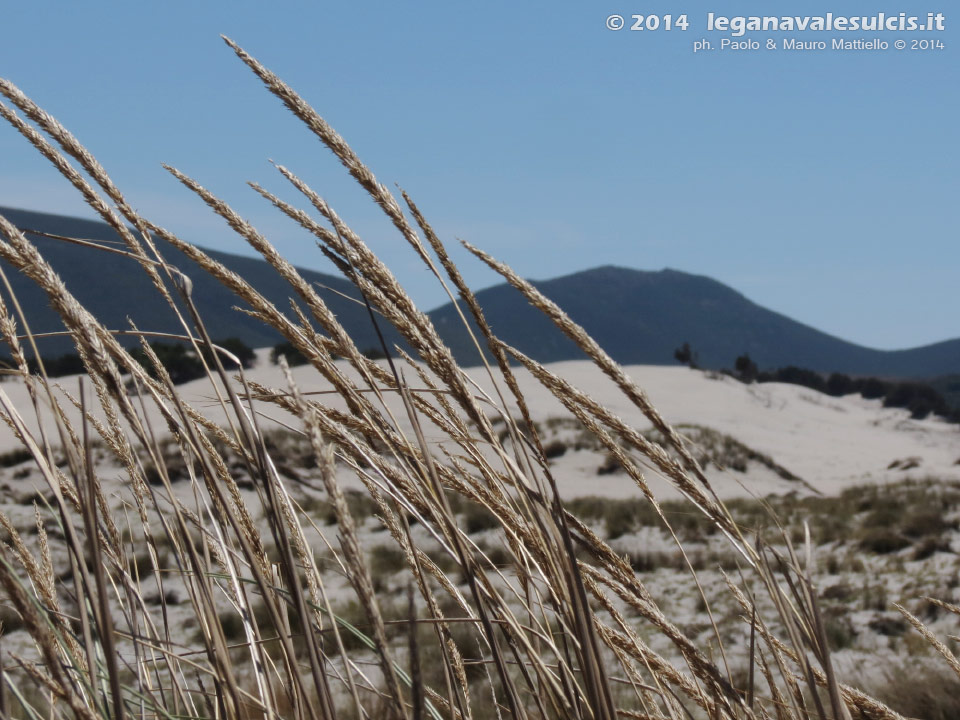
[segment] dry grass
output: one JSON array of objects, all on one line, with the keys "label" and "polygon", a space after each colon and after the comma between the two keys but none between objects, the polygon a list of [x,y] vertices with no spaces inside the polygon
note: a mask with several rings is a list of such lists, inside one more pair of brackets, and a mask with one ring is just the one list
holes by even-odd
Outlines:
[{"label": "dry grass", "polygon": [[[316,292],[241,215],[183,173],[169,170],[272,264],[310,315],[276,308],[242,278],[134,210],[98,163],[61,125],[5,80],[0,91],[25,116],[0,103],[0,114],[67,178],[124,242],[127,253],[182,320],[182,333],[200,358],[216,358],[210,336],[192,302],[190,280],[163,259],[159,239],[180,249],[231,290],[302,355],[348,410],[300,392],[290,374],[282,387],[263,387],[227,374],[218,359],[207,366],[211,392],[230,420],[220,428],[180,395],[158,362],[154,378],[80,305],[21,231],[0,217],[0,257],[38,284],[61,317],[88,371],[83,383],[68,397],[26,366],[35,338],[7,284],[0,310],[0,328],[33,404],[16,408],[0,387],[0,412],[33,464],[47,501],[36,506],[36,533],[27,537],[5,516],[6,543],[0,556],[3,620],[30,639],[11,652],[3,642],[0,717],[442,718],[897,718],[895,711],[836,679],[830,645],[844,639],[813,590],[805,550],[775,533],[777,550],[743,526],[707,483],[696,450],[658,414],[645,395],[580,327],[501,262],[470,248],[546,313],[614,381],[658,439],[652,440],[569,383],[497,339],[433,229],[405,194],[400,203],[305,100],[239,48],[226,41],[270,91],[332,151],[479,330],[476,348],[488,347],[497,363],[484,368],[496,390],[481,394],[391,273],[324,200],[286,168],[277,168],[313,208],[309,214],[254,186],[261,195],[310,233],[371,307],[371,321],[392,323],[415,355],[376,364],[358,349]],[[560,501],[547,459],[560,448],[545,448],[507,361],[511,356],[528,368],[636,486],[642,512],[666,528],[691,581],[700,589],[696,565],[685,552],[684,527],[694,522],[725,542],[733,559],[724,592],[736,610],[727,618],[749,642],[734,646],[711,610],[718,598],[699,592],[709,623],[700,628],[682,628],[649,591],[639,573]],[[686,498],[682,514],[665,510],[644,481],[650,471],[660,473]],[[918,619],[902,611],[950,672],[960,672],[960,662]],[[91,448],[98,440],[123,473],[119,489],[107,485]],[[261,411],[292,416],[295,439],[263,431]],[[365,490],[363,503],[340,487],[337,467],[349,467]],[[367,548],[363,514],[374,508],[382,538]],[[50,410],[55,421],[32,434],[26,416]],[[298,481],[306,467],[318,483],[308,494]],[[65,402],[81,408],[84,421],[71,423]],[[489,545],[474,540],[471,531],[496,535]],[[656,636],[671,650],[661,654],[646,639]],[[728,444],[724,451],[739,458],[747,451]],[[406,587],[400,599],[383,588]]]}]

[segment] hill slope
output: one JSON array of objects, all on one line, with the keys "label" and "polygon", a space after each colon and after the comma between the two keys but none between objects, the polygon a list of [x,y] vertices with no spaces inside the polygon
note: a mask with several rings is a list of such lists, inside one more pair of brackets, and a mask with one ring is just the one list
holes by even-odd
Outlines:
[{"label": "hill slope", "polygon": [[[182,332],[174,314],[150,283],[146,275],[133,259],[38,236],[28,235],[61,277],[70,291],[99,319],[110,329],[129,329],[128,316],[143,330],[166,332]],[[161,242],[160,249],[166,259],[193,280],[193,297],[213,338],[239,337],[251,346],[260,347],[277,343],[279,335],[259,321],[232,308],[243,305],[236,296],[173,247]],[[17,226],[71,237],[112,242],[118,239],[116,233],[104,223],[0,207],[0,213]],[[209,255],[246,279],[282,312],[289,314],[292,288],[263,260],[207,250]],[[30,281],[0,261],[8,276],[35,333],[63,330],[62,324],[48,304],[45,294]],[[317,288],[319,294],[353,336],[361,350],[378,345],[366,308],[324,288]],[[305,279],[353,297],[358,295],[351,283],[341,278],[307,270],[300,270]],[[44,355],[72,351],[72,344],[66,337],[41,340],[40,350]],[[396,339],[396,334],[390,333],[387,340]]]},{"label": "hill slope", "polygon": [[[673,351],[689,341],[702,367],[732,367],[736,357],[746,351],[761,368],[795,365],[825,372],[896,377],[935,377],[960,373],[960,339],[907,350],[881,351],[846,342],[755,304],[736,291],[712,279],[672,270],[652,272],[605,266],[534,284],[562,307],[618,361],[625,364],[674,364]],[[143,330],[179,332],[174,315],[150,285],[141,269],[130,259],[36,236],[31,237],[70,289],[108,328],[127,329],[129,316]],[[513,288],[502,284],[477,292],[490,324],[503,340],[543,362],[583,358],[583,354]],[[193,279],[195,299],[215,339],[236,336],[253,346],[272,345],[279,337],[258,321],[232,309],[239,300],[175,249],[162,246],[165,257]],[[364,307],[337,294],[356,296],[355,288],[342,278],[302,269],[306,281],[334,289],[318,288],[318,292],[363,349],[379,344]],[[0,207],[0,212],[18,226],[74,237],[114,242],[117,236],[104,223]],[[207,253],[248,280],[283,312],[289,312],[290,287],[262,260],[213,251]],[[18,273],[7,273],[35,332],[59,331],[62,327],[40,290]],[[476,365],[476,351],[449,303],[429,313],[460,362]],[[40,352],[52,354],[73,350],[68,338],[44,340]],[[388,343],[398,342],[398,334],[384,326]]]},{"label": "hill slope", "polygon": [[[732,367],[736,357],[746,351],[762,369],[793,365],[826,372],[903,377],[930,377],[960,370],[960,339],[908,350],[881,351],[846,342],[755,304],[736,291],[712,279],[667,269],[656,273],[606,266],[534,284],[588,331],[613,358],[624,364],[672,364],[674,349],[689,341],[702,367]],[[519,292],[504,284],[478,292],[478,298],[494,331],[506,342],[541,361],[550,362],[584,357],[540,312],[530,308]],[[430,313],[457,356],[467,357],[472,347],[464,331],[459,328],[451,304]]]}]

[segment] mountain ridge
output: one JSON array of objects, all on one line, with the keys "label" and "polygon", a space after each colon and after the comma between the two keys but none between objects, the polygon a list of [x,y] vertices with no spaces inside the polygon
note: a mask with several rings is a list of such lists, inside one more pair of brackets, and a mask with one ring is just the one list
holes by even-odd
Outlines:
[{"label": "mountain ridge", "polygon": [[[902,350],[877,350],[843,340],[758,305],[739,292],[708,276],[693,275],[668,268],[658,271],[645,271],[607,265],[532,284],[566,311],[574,321],[583,326],[614,359],[623,364],[667,364],[674,362],[673,350],[688,341],[703,368],[732,367],[737,356],[747,352],[762,369],[793,365],[819,371],[897,377],[935,377],[955,372],[960,368],[960,338]],[[504,283],[476,293],[491,328],[505,342],[544,362],[585,357],[571,342],[557,333],[548,319],[525,304],[520,293]],[[457,329],[450,303],[430,313],[456,355],[466,351],[466,333]]]},{"label": "mountain ridge", "polygon": [[[674,364],[673,350],[688,341],[704,368],[732,367],[737,356],[747,352],[762,369],[793,365],[823,372],[910,378],[932,378],[960,372],[960,338],[902,350],[876,350],[835,337],[754,303],[738,291],[710,277],[667,268],[650,272],[608,264],[550,279],[530,281],[588,331],[615,360],[623,364]],[[126,329],[128,314],[142,330],[177,332],[175,316],[142,275],[133,260],[37,236],[30,237],[75,295],[109,328]],[[583,358],[584,354],[516,290],[504,283],[476,291],[477,298],[491,327],[503,341],[542,362]],[[252,346],[274,344],[280,336],[255,319],[231,309],[240,300],[175,249],[166,245],[161,252],[194,281],[194,297],[205,321],[216,337],[237,336]],[[341,277],[300,269],[362,349],[379,345],[365,307],[342,296],[357,297],[354,286]],[[19,227],[96,240],[117,240],[109,226],[95,221],[1,207],[0,212]],[[205,249],[209,255],[248,280],[282,311],[289,312],[292,289],[261,259]],[[449,302],[427,313],[460,363],[476,364],[480,358],[454,307]],[[9,276],[23,306],[31,308],[30,319],[34,333],[62,327],[37,287],[18,274]],[[45,341],[41,351],[64,352],[72,348],[66,338]],[[389,343],[402,343],[398,333],[381,322]]]},{"label": "mountain ridge", "polygon": [[[143,331],[182,333],[182,329],[172,310],[151,284],[134,259],[27,233],[29,237],[79,301],[110,329],[129,329],[128,317]],[[250,308],[234,294],[173,246],[154,238],[165,259],[190,277],[193,287],[191,295],[213,338],[237,337],[255,347],[271,345],[281,340],[279,334],[258,320],[235,310],[234,306]],[[361,349],[379,346],[365,306],[347,298],[358,296],[354,286],[343,278],[300,268],[304,280],[315,285],[316,291],[328,306],[354,334],[354,338]],[[107,224],[96,221],[0,207],[0,213],[17,226],[54,234],[97,241],[117,241],[117,235]],[[264,260],[203,248],[209,256],[246,279],[282,312],[290,313],[290,297],[295,295],[292,289]],[[46,295],[34,284],[18,273],[7,273],[23,308],[30,308],[31,329],[36,333],[64,329],[57,314],[48,307]],[[42,339],[41,354],[73,351],[69,338]],[[400,342],[400,335],[386,326],[383,331],[389,343]],[[125,344],[136,343],[135,338],[122,338]],[[11,270],[7,262],[0,260],[5,270]],[[298,306],[309,314],[301,301]]]}]

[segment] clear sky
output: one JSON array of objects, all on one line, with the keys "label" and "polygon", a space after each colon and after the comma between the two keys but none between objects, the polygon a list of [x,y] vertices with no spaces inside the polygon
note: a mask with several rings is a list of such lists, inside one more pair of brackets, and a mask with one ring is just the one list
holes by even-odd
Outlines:
[{"label": "clear sky", "polygon": [[[267,160],[271,158],[306,178],[387,261],[426,309],[443,302],[443,294],[329,152],[271,96],[218,38],[225,33],[285,79],[340,131],[384,183],[405,187],[449,243],[463,237],[506,261],[527,277],[543,279],[603,264],[655,270],[667,267],[714,277],[767,307],[851,341],[891,350],[960,336],[957,290],[960,267],[958,169],[960,91],[955,7],[914,1],[698,0],[505,2],[128,2],[5,3],[0,16],[0,75],[15,83],[77,134],[146,216],[201,245],[248,254],[248,247],[159,166],[172,163],[233,204],[298,265],[331,270],[310,240],[243,184],[252,179],[295,201]],[[705,31],[710,12],[729,15],[859,14],[944,12],[947,31],[934,34],[852,33],[850,39],[882,37],[892,48],[882,52],[692,51],[693,40],[729,36]],[[0,204],[89,216],[77,195],[11,128],[0,126]],[[605,28],[608,14],[688,14],[689,31],[615,32]],[[926,52],[893,49],[897,39],[941,39],[946,49]],[[498,279],[460,252],[466,276],[478,288]],[[745,37],[829,41],[829,33],[759,32]]]}]

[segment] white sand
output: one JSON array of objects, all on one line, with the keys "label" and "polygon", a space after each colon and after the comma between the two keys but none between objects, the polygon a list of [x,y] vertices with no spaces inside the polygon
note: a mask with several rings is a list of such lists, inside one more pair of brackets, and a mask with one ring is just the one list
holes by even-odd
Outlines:
[{"label": "white sand", "polygon": [[[744,385],[731,378],[678,367],[630,366],[626,371],[642,387],[665,418],[673,424],[694,424],[718,431],[765,455],[824,494],[834,494],[852,485],[889,482],[913,476],[960,480],[960,427],[935,419],[911,420],[905,410],[883,408],[880,401],[853,396],[833,398],[799,386],[784,384]],[[596,471],[603,458],[601,452],[570,451],[550,463],[564,497],[592,494],[618,498],[639,492],[624,473],[599,476]],[[651,425],[591,363],[572,361],[553,364],[550,368],[642,431]],[[783,480],[761,464],[751,463],[746,473],[711,469],[708,474],[722,496],[806,491],[801,483]],[[524,371],[517,373],[535,420],[568,416],[560,404]],[[184,397],[213,420],[223,422],[224,414],[214,401],[209,381],[199,380],[179,387]],[[34,430],[38,426],[26,390],[19,382],[6,381],[0,387]],[[268,351],[260,350],[258,365],[247,373],[249,378],[265,385],[279,388],[285,386],[280,370],[268,362]],[[330,388],[311,367],[299,367],[292,372],[302,392],[324,392]],[[18,446],[11,429],[0,427],[0,453]],[[887,469],[893,461],[916,458],[917,466],[909,470]],[[492,388],[482,369],[472,369],[471,374],[488,393]],[[317,394],[315,398],[343,409],[343,403],[333,394]],[[260,407],[269,417],[293,422],[274,408]],[[61,378],[58,382],[75,394],[77,378]],[[152,410],[155,430],[165,428],[158,411]],[[665,486],[651,475],[650,480],[658,491]],[[413,386],[419,385],[408,368],[406,376]],[[79,417],[71,408],[69,416]]]}]

